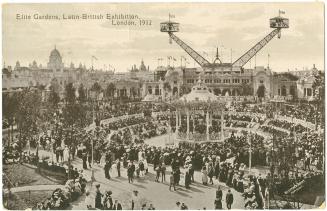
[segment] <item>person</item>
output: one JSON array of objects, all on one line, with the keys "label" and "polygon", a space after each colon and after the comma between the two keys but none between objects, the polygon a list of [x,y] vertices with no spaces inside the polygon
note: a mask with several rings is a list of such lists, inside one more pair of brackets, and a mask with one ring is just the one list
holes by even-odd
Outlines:
[{"label": "person", "polygon": [[101,201],[103,195],[100,190],[100,184],[98,184],[96,185],[96,189],[95,204],[95,208],[98,209],[102,209],[102,201],[101,203],[102,199]]},{"label": "person", "polygon": [[176,191],[175,184],[174,176],[174,172],[172,170],[170,177],[170,184],[169,188],[170,192],[171,190],[172,185],[174,187],[174,191]]},{"label": "person", "polygon": [[89,210],[93,208],[94,206],[93,200],[92,199],[90,195],[90,192],[88,191],[86,191],[86,196],[85,200],[86,208]]},{"label": "person", "polygon": [[188,210],[188,208],[183,202],[181,205],[181,210]]},{"label": "person", "polygon": [[122,176],[121,175],[120,170],[121,163],[120,165],[120,160],[118,157],[117,161],[117,165],[116,163],[118,177]]},{"label": "person", "polygon": [[112,210],[122,210],[122,205],[117,201],[119,200],[115,200],[115,202],[112,208]]},{"label": "person", "polygon": [[167,181],[165,179],[165,175],[166,167],[164,162],[163,161],[161,168],[161,170],[162,182]]},{"label": "person", "polygon": [[174,210],[180,210],[181,209],[180,206],[180,202],[178,200],[176,203],[176,208],[175,206]]},{"label": "person", "polygon": [[191,182],[194,182],[194,168],[192,164],[189,164],[189,173],[191,178]]},{"label": "person", "polygon": [[140,210],[139,203],[140,203],[139,199],[138,192],[137,190],[134,190],[132,194],[132,210]]},{"label": "person", "polygon": [[64,162],[68,162],[69,158],[69,149],[67,145],[66,145],[63,151],[63,160]]},{"label": "person", "polygon": [[232,194],[230,189],[229,189],[226,195],[226,203],[227,209],[231,209],[231,207],[233,203],[233,194]]},{"label": "person", "polygon": [[113,201],[111,195],[112,195],[112,191],[106,191],[105,197],[104,199],[103,206],[105,210],[111,210],[113,206]]},{"label": "person", "polygon": [[129,163],[127,169],[127,174],[129,183],[133,183],[133,175],[134,173],[133,168],[131,163]]},{"label": "person", "polygon": [[100,166],[103,167],[104,167],[104,166],[106,163],[106,153],[102,153],[100,160]]},{"label": "person", "polygon": [[269,203],[269,188],[267,187],[265,188],[264,201],[264,209],[269,209],[270,204]]},{"label": "person", "polygon": [[216,191],[216,198],[221,198],[222,200],[223,194],[223,193],[220,186],[219,185]]},{"label": "person", "polygon": [[215,209],[217,210],[218,209],[222,209],[222,205],[221,198],[216,198],[214,202]]},{"label": "person", "polygon": [[105,178],[110,179],[110,175],[109,170],[110,172],[111,164],[109,160],[107,161],[106,162],[106,163],[104,167],[105,174]]},{"label": "person", "polygon": [[210,177],[209,184],[210,182],[213,186],[213,183],[214,169],[211,161],[209,164],[208,173],[209,179]]},{"label": "person", "polygon": [[204,165],[201,171],[202,173],[202,181],[203,185],[207,185],[208,183],[208,174],[205,166]]},{"label": "person", "polygon": [[144,166],[143,159],[139,160],[138,166],[139,164],[140,177],[144,177],[144,169],[145,171]]},{"label": "person", "polygon": [[88,152],[88,157],[87,157],[89,165],[89,168],[91,168],[92,158],[92,153],[90,152]]},{"label": "person", "polygon": [[155,207],[154,209],[153,204],[150,204],[148,210],[155,210]]},{"label": "person", "polygon": [[161,171],[161,165],[157,166],[155,169],[156,173],[156,177],[155,181],[158,182],[159,182],[160,173]]},{"label": "person", "polygon": [[185,188],[188,189],[190,188],[191,181],[191,177],[189,173],[189,170],[187,170],[185,174]]},{"label": "person", "polygon": [[87,154],[86,153],[82,153],[83,158],[82,156],[83,162],[83,169],[87,169]]}]

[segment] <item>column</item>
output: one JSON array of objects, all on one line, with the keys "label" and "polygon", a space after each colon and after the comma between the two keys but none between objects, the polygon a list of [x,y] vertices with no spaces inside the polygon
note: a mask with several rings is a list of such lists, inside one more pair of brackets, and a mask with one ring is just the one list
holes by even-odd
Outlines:
[{"label": "column", "polygon": [[210,112],[210,126],[212,126],[213,116],[213,112]]},{"label": "column", "polygon": [[178,121],[179,123],[178,116],[178,111],[177,109],[175,113],[176,121],[176,127],[175,132],[177,136],[178,133]]},{"label": "column", "polygon": [[181,122],[182,119],[182,116],[180,111],[179,114],[179,128],[181,125],[182,120]]},{"label": "column", "polygon": [[190,125],[189,124],[190,118],[189,113],[189,109],[186,110],[187,116],[187,139],[189,139]]},{"label": "column", "polygon": [[221,110],[221,140],[224,140],[224,132],[223,134],[224,130],[224,112],[225,111]]},{"label": "column", "polygon": [[209,140],[209,113],[207,110],[206,115],[206,136],[208,142]]}]

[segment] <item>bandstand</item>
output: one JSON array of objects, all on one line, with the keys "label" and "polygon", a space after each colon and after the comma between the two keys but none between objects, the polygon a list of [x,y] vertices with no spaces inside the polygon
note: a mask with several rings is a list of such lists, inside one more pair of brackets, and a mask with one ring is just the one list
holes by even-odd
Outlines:
[{"label": "bandstand", "polygon": [[[176,120],[175,125],[175,134],[177,141],[182,141],[198,143],[199,142],[218,142],[224,140],[224,115],[226,103],[224,97],[220,97],[215,95],[209,91],[208,87],[204,85],[203,81],[199,78],[196,85],[192,87],[192,89],[190,93],[184,95],[177,100],[171,102],[172,107],[176,108],[175,115]],[[216,124],[213,124],[213,116],[220,116],[218,121],[214,120]],[[196,131],[196,124],[198,125],[198,129]]]}]

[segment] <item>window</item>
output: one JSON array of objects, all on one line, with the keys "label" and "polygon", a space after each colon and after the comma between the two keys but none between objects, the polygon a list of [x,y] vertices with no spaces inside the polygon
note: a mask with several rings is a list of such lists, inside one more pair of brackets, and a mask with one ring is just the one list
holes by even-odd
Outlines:
[{"label": "window", "polygon": [[174,81],[174,84],[177,84],[177,81]]},{"label": "window", "polygon": [[230,83],[230,79],[225,79],[224,78],[223,83]]},{"label": "window", "polygon": [[312,89],[311,88],[307,88],[307,96],[312,96]]}]

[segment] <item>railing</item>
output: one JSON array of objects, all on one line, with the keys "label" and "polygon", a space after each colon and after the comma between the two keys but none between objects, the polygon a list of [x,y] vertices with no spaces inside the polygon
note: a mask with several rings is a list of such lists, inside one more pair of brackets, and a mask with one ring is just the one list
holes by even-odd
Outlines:
[{"label": "railing", "polygon": [[139,117],[143,117],[145,115],[142,113],[138,113],[140,114],[125,115],[117,117],[113,117],[108,119],[102,120],[101,119],[100,124],[108,124],[116,121],[123,120],[128,118],[132,118],[135,117],[135,118]]},{"label": "railing", "polygon": [[300,119],[284,116],[280,115],[276,115],[276,118],[275,119],[283,120],[294,123],[300,124],[305,127],[306,127],[312,130],[315,130],[315,124],[314,124],[310,122],[305,121]]}]

